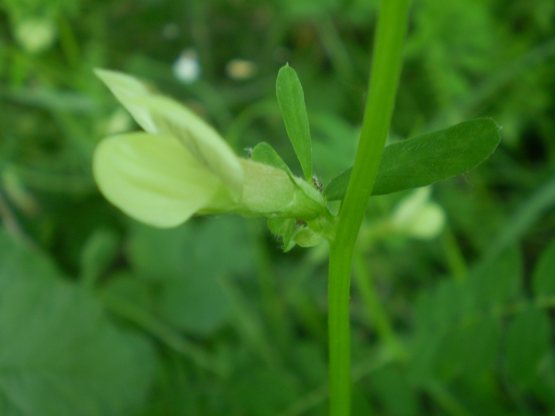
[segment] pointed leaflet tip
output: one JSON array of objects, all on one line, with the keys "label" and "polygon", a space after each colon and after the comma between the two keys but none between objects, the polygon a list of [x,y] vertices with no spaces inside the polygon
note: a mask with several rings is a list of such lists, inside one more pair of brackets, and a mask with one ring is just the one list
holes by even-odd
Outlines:
[{"label": "pointed leaflet tip", "polygon": [[301,83],[294,69],[287,64],[279,70],[276,82],[276,93],[279,106],[286,129],[289,138],[302,168],[305,177],[309,182],[312,177],[312,149],[309,124],[304,97],[304,94]]}]

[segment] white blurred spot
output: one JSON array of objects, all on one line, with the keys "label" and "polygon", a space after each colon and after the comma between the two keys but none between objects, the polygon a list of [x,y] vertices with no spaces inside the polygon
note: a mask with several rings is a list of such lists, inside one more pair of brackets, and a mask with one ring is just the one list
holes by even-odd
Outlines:
[{"label": "white blurred spot", "polygon": [[182,52],[178,58],[174,63],[173,68],[174,76],[180,81],[184,83],[192,83],[199,79],[201,74],[201,69],[197,54],[195,50],[191,49],[187,49]]},{"label": "white blurred spot", "polygon": [[445,214],[442,208],[437,204],[429,200],[430,194],[430,188],[427,187],[418,189],[398,204],[393,213],[391,221],[394,228],[398,231],[416,238],[427,239],[433,238],[439,234],[444,226],[445,222]]}]

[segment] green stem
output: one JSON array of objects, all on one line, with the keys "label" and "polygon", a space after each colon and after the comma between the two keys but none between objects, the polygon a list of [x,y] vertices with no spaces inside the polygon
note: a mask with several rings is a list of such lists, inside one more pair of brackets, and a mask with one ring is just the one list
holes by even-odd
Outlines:
[{"label": "green stem", "polygon": [[392,326],[375,290],[375,286],[372,275],[364,263],[364,259],[361,253],[357,252],[354,256],[354,270],[355,282],[368,311],[368,316],[371,324],[375,326],[378,337],[394,356],[398,357],[404,355],[402,347],[393,331]]},{"label": "green stem", "polygon": [[425,390],[432,398],[443,410],[444,414],[452,416],[470,416],[470,414],[460,402],[445,388],[441,384],[437,383],[430,383]]},{"label": "green stem", "polygon": [[103,296],[104,304],[108,311],[120,318],[124,319],[140,328],[146,333],[150,334],[168,348],[186,357],[199,367],[223,378],[228,373],[228,369],[218,363],[216,359],[202,348],[193,343],[186,338],[178,331],[158,318],[148,311],[138,306],[129,300],[114,294],[106,293]]},{"label": "green stem", "polygon": [[407,27],[409,0],[381,0],[368,95],[359,144],[352,173],[339,215],[335,239],[330,243],[329,281],[328,286],[329,366],[330,416],[346,416],[350,414],[351,379],[350,366],[350,336],[349,313],[350,282],[352,259],[357,236],[375,180],[390,125],[401,68],[403,45]]},{"label": "green stem", "polygon": [[461,250],[453,233],[450,229],[446,229],[442,236],[442,242],[446,256],[447,265],[453,277],[457,280],[464,280],[468,273],[468,268]]},{"label": "green stem", "polygon": [[285,312],[281,298],[277,295],[281,292],[277,286],[278,280],[273,271],[271,257],[264,234],[260,230],[261,222],[256,222],[254,227],[252,227],[254,238],[258,240],[256,245],[257,249],[256,259],[257,267],[257,274],[262,302],[268,321],[268,325],[271,331],[280,342],[280,346],[287,342],[288,336],[288,328],[284,320]]}]

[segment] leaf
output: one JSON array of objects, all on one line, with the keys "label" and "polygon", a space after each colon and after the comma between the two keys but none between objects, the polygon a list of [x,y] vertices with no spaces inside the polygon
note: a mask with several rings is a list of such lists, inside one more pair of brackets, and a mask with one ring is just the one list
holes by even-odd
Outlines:
[{"label": "leaf", "polygon": [[306,248],[313,247],[320,244],[324,241],[324,237],[321,232],[311,229],[309,225],[300,223],[297,223],[297,220],[290,218],[270,218],[267,222],[268,227],[273,235],[277,237],[280,241],[283,252],[288,252],[293,249],[296,245]]},{"label": "leaf", "polygon": [[499,324],[495,317],[485,316],[465,323],[454,324],[443,334],[439,348],[435,358],[437,371],[443,379],[448,380],[457,377],[464,377],[471,381],[484,373],[494,371],[500,338]]},{"label": "leaf", "polygon": [[252,150],[251,159],[255,161],[275,167],[280,169],[286,172],[291,176],[293,176],[288,166],[279,155],[275,149],[271,145],[266,142],[259,142]]},{"label": "leaf", "polygon": [[485,259],[495,256],[507,247],[520,241],[523,237],[531,228],[536,223],[555,206],[555,176],[552,176],[547,182],[542,184],[530,194],[525,196],[523,201],[514,212],[511,217],[506,220],[506,224],[496,238],[490,242],[489,247],[484,256]]},{"label": "leaf", "polygon": [[549,317],[543,311],[532,307],[520,314],[512,321],[507,330],[506,341],[505,367],[509,381],[518,387],[523,388],[530,386],[535,381],[543,361],[550,349],[551,325]]},{"label": "leaf", "polygon": [[302,86],[295,70],[287,64],[280,69],[277,77],[276,86],[276,93],[279,106],[285,125],[287,133],[301,166],[306,179],[310,181],[312,177],[312,148],[309,124]]},{"label": "leaf", "polygon": [[[475,306],[475,302],[466,286],[466,282],[460,282],[453,280],[442,280],[432,288],[423,289],[415,302],[414,315],[414,337],[411,349],[414,359],[411,365],[411,370],[416,378],[423,382],[427,380],[436,380],[440,376],[444,381],[458,377],[471,378],[472,374],[484,373],[493,370],[499,339],[498,321],[492,316],[481,314]],[[480,315],[480,319],[475,318]]]},{"label": "leaf", "polygon": [[167,280],[161,290],[158,298],[160,315],[167,322],[183,331],[200,336],[210,336],[228,322],[231,311],[231,302],[226,292],[217,278],[196,275],[183,278],[178,278]]},{"label": "leaf", "polygon": [[128,245],[128,259],[133,269],[143,277],[160,283],[166,279],[183,278],[193,278],[199,276],[205,279],[227,275],[245,275],[253,272],[256,259],[254,254],[256,250],[251,237],[247,231],[244,220],[230,216],[222,216],[203,220],[190,222],[180,229],[169,229],[165,230],[155,229],[139,224],[133,227]]},{"label": "leaf", "polygon": [[[261,416],[281,414],[299,395],[301,391],[300,383],[294,372],[287,372],[283,369],[279,368],[264,368],[257,367],[245,369],[248,371],[242,371],[234,376],[234,382],[229,386],[230,402],[235,404],[239,410],[230,414],[243,414],[257,416]],[[272,385],[272,389],[267,387]]]},{"label": "leaf", "polygon": [[535,268],[533,278],[533,286],[536,296],[541,297],[555,296],[555,239],[553,239],[546,249],[542,252],[541,257]]},{"label": "leaf", "polygon": [[155,299],[156,309],[160,317],[173,326],[188,333],[203,336],[211,335],[231,320],[232,307],[227,293],[220,280],[234,276],[252,273],[255,262],[255,249],[242,221],[238,218],[227,216],[189,223],[181,229],[159,230],[139,225],[134,227],[129,246],[129,260],[136,271],[143,277],[156,283],[158,288]]},{"label": "leaf", "polygon": [[496,257],[489,259],[489,261],[482,263],[472,271],[465,283],[465,288],[476,306],[482,309],[491,310],[504,306],[508,303],[517,299],[522,293],[522,287],[523,263],[522,256],[519,250],[516,246],[512,246],[501,253]]},{"label": "leaf", "polygon": [[48,260],[39,254],[15,245],[0,229],[0,340],[0,415],[38,415],[47,416],[70,415],[123,415],[134,414],[143,407],[154,374],[155,360],[152,348],[145,340],[125,331],[111,323],[96,298],[89,292],[63,281]]},{"label": "leaf", "polygon": [[[474,168],[486,160],[493,152],[500,142],[499,127],[490,119],[475,119],[458,124],[443,130],[425,134],[390,145],[385,148],[372,193],[374,195],[381,195],[426,185],[458,175]],[[338,200],[342,199],[346,191],[352,168],[349,168],[331,181],[326,188],[324,193],[328,200]]]},{"label": "leaf", "polygon": [[418,414],[418,397],[417,390],[408,378],[406,372],[404,372],[397,366],[388,366],[376,371],[371,381],[371,389],[377,396],[384,409],[384,414],[395,416],[409,416]]},{"label": "leaf", "polygon": [[295,236],[296,226],[296,220],[291,218],[270,218],[266,221],[269,229],[273,235],[280,239],[281,247],[283,252],[287,252],[294,248],[295,244],[293,237]]}]

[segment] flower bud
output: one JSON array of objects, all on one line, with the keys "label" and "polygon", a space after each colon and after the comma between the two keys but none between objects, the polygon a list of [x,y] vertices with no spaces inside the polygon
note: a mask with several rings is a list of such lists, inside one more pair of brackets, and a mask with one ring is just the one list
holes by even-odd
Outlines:
[{"label": "flower bud", "polygon": [[445,216],[441,207],[437,204],[429,200],[430,192],[430,187],[415,190],[411,195],[400,202],[393,213],[391,220],[391,224],[395,230],[416,238],[425,239],[431,239],[440,233],[445,223]]}]

